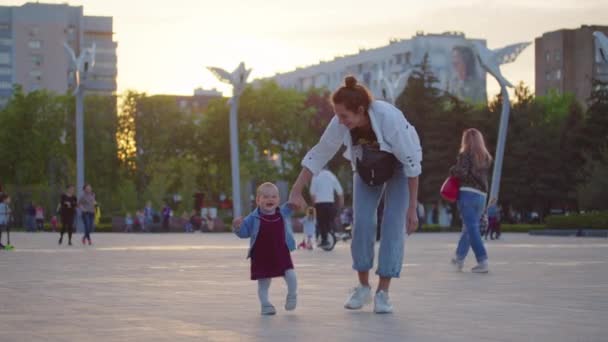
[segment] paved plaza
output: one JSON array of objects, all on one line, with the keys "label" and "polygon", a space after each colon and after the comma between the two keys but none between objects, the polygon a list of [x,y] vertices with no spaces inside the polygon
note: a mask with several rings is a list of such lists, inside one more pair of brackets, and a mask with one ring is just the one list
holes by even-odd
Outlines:
[{"label": "paved plaza", "polygon": [[247,242],[228,234],[93,234],[94,246],[83,247],[76,236],[74,246],[57,246],[57,233],[13,233],[12,238],[16,250],[0,252],[0,341],[382,341],[608,341],[608,240],[598,238],[533,237],[523,234],[505,234],[503,240],[487,242],[492,272],[486,275],[472,274],[473,259],[469,257],[464,273],[456,272],[449,263],[458,234],[415,234],[406,242],[406,260],[401,279],[394,281],[390,294],[396,311],[389,315],[373,315],[371,306],[359,311],[345,311],[342,305],[350,288],[356,284],[351,265],[349,245],[341,242],[333,252],[315,251],[295,251],[293,255],[299,282],[298,308],[293,313],[282,310],[286,290],[283,279],[275,279],[271,287],[271,300],[279,310],[276,316],[260,317],[255,282],[249,280],[249,263],[245,258]]}]

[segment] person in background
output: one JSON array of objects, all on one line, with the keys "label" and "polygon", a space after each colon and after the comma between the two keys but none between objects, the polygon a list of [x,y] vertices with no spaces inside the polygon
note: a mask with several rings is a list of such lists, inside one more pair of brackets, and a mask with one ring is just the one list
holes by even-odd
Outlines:
[{"label": "person in background", "polygon": [[44,229],[44,210],[41,205],[37,205],[35,209],[35,214],[36,230],[39,231],[43,231]]},{"label": "person in background", "polygon": [[[310,189],[311,198],[314,203],[316,214],[317,223],[321,237],[321,241],[319,247],[323,248],[329,245],[328,238],[328,234],[332,229],[336,218],[337,210],[343,206],[343,190],[336,176],[329,170],[329,169],[325,168],[312,178]],[[337,195],[337,204],[336,202]]]},{"label": "person in background", "polygon": [[127,211],[125,218],[125,232],[129,233],[133,231],[133,219],[130,213],[128,212]]},{"label": "person in background", "polygon": [[485,236],[486,241],[489,235],[491,240],[495,239],[493,238],[499,239],[500,235],[500,220],[499,213],[495,198],[493,198],[489,201],[487,209],[488,227]]},{"label": "person in background", "polygon": [[450,262],[461,272],[464,262],[470,248],[473,250],[478,264],[471,269],[472,273],[488,273],[488,255],[480,235],[480,221],[485,210],[488,187],[488,176],[490,167],[492,163],[492,158],[486,147],[482,133],[473,127],[463,131],[460,149],[456,164],[450,168],[450,174],[460,180],[460,186],[457,203],[462,218],[463,226],[462,233],[458,242],[455,255]]},{"label": "person in background", "polygon": [[58,225],[58,220],[56,215],[53,215],[51,218],[50,223],[52,231],[52,232],[56,232]]},{"label": "person in background", "polygon": [[418,203],[417,207],[418,223],[418,231],[422,231],[423,227],[423,223],[425,219],[425,215],[426,215],[424,206],[422,203]]},{"label": "person in background", "polygon": [[67,230],[68,236],[68,245],[72,245],[72,237],[74,225],[74,220],[76,212],[77,204],[77,199],[74,194],[75,190],[73,185],[68,185],[65,191],[60,198],[60,215],[62,226],[60,234],[60,238],[58,242],[61,246],[63,239],[64,234]]},{"label": "person in background", "polygon": [[313,239],[315,235],[316,225],[316,211],[314,207],[309,207],[306,212],[306,216],[299,220],[303,226],[304,238],[302,242],[298,247],[304,248],[309,250],[313,250]]},{"label": "person in background", "polygon": [[86,184],[83,189],[83,193],[79,200],[78,204],[80,208],[83,222],[84,226],[84,234],[82,238],[82,243],[85,244],[88,240],[88,245],[92,245],[91,234],[94,222],[96,200],[95,198],[95,194],[92,190],[92,186],[90,184]]},{"label": "person in background", "polygon": [[[11,215],[10,202],[10,197],[3,193],[0,196],[0,249],[4,249],[6,247],[2,243],[2,230],[7,231]],[[8,240],[7,244],[8,246]],[[8,239],[8,235],[7,238]]]}]

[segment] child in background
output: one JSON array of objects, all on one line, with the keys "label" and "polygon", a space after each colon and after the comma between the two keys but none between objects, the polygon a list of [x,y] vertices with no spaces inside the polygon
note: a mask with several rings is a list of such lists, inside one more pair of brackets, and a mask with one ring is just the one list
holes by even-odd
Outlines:
[{"label": "child in background", "polygon": [[2,230],[6,231],[9,224],[11,212],[9,204],[10,200],[10,198],[4,194],[0,194],[0,249],[4,249],[6,247],[1,243],[2,235]]},{"label": "child in background", "polygon": [[304,237],[303,241],[297,246],[300,248],[305,248],[309,250],[313,250],[313,243],[312,241],[315,234],[316,226],[316,211],[314,207],[309,207],[306,212],[306,216],[299,221],[303,224],[303,229]]},{"label": "child in background", "polygon": [[133,219],[130,213],[127,213],[125,219],[125,232],[132,232],[133,228]]},{"label": "child in background", "polygon": [[181,222],[184,228],[185,232],[193,232],[192,226],[193,227],[192,223],[190,221],[190,217],[186,211],[183,211],[183,213],[181,217]]},{"label": "child in background", "polygon": [[285,309],[289,311],[296,309],[297,299],[297,279],[290,253],[296,247],[290,223],[293,207],[287,203],[279,207],[279,191],[275,184],[267,182],[258,187],[256,197],[257,208],[245,218],[238,217],[233,220],[233,227],[235,234],[241,238],[250,238],[250,246],[247,257],[251,259],[251,280],[258,280],[258,295],[261,305],[261,315],[274,315],[276,311],[274,306],[269,302],[268,293],[272,277],[283,277],[287,283],[288,289],[285,305]]},{"label": "child in background", "polygon": [[56,230],[58,226],[58,221],[57,216],[53,215],[50,221],[52,232],[56,232]]},{"label": "child in background", "polygon": [[144,232],[148,230],[146,230],[145,219],[145,215],[143,211],[140,210],[136,212],[136,219],[139,223],[139,225],[141,232]]},{"label": "child in background", "polygon": [[38,205],[35,209],[35,213],[36,229],[41,231],[44,230],[44,211],[42,207],[43,206]]},{"label": "child in background", "polygon": [[485,239],[487,240],[488,234],[491,240],[495,239],[493,238],[499,239],[500,235],[500,225],[498,209],[495,198],[491,198],[486,209],[488,221],[488,229],[486,230]]}]

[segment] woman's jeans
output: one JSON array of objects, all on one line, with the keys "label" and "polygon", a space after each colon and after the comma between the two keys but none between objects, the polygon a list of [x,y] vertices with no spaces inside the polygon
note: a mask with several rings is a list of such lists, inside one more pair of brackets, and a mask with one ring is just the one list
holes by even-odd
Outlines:
[{"label": "woman's jeans", "polygon": [[83,222],[84,228],[84,238],[90,240],[90,232],[91,234],[94,218],[94,213],[90,212],[83,212],[82,215]]},{"label": "woman's jeans", "polygon": [[480,220],[485,207],[486,195],[471,191],[461,190],[459,192],[457,204],[460,212],[463,223],[462,233],[456,251],[456,257],[460,262],[465,259],[470,248],[472,248],[475,254],[478,264],[488,259],[486,250],[481,239],[480,226]]},{"label": "woman's jeans", "polygon": [[355,171],[353,178],[354,188],[354,210],[353,237],[351,245],[351,253],[353,261],[353,269],[360,272],[368,271],[373,268],[377,221],[377,208],[384,192],[384,209],[381,226],[382,231],[379,250],[377,276],[388,278],[399,278],[402,267],[404,251],[406,216],[409,202],[409,194],[408,179],[401,164],[398,164],[393,175],[384,185],[370,186],[365,183]]}]

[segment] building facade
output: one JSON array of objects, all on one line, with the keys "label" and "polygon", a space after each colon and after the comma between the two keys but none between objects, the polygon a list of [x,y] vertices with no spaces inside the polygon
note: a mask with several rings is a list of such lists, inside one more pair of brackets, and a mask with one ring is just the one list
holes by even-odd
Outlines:
[{"label": "building facade", "polygon": [[73,68],[63,45],[66,42],[78,56],[83,48],[96,44],[96,66],[88,72],[86,87],[87,93],[110,95],[116,92],[117,60],[116,50],[117,44],[113,39],[113,21],[111,17],[83,16],[83,6],[76,7],[62,4],[27,3],[18,7],[0,6],[0,106],[5,104],[12,94],[13,84],[20,84],[26,92],[43,89],[63,94],[73,87]]},{"label": "building facade", "polygon": [[608,65],[602,63],[596,48],[594,38],[592,34],[595,31],[601,31],[608,35],[608,26],[590,26],[584,25],[577,29],[564,29],[546,33],[535,39],[535,92],[537,96],[547,95],[552,90],[562,93],[572,93],[581,104],[585,104],[591,93],[593,79],[608,81]]},{"label": "building facade", "polygon": [[384,98],[382,77],[390,81],[395,87],[395,96],[399,95],[403,90],[407,81],[403,75],[407,75],[415,66],[423,61],[424,56],[428,54],[428,62],[431,70],[438,79],[437,87],[465,99],[475,102],[483,102],[487,101],[486,90],[486,79],[485,72],[480,65],[471,47],[471,42],[476,41],[486,46],[486,41],[479,39],[469,39],[461,32],[447,32],[440,34],[430,34],[418,33],[410,39],[396,40],[391,40],[389,45],[369,50],[360,50],[357,54],[334,58],[332,61],[324,62],[304,68],[299,68],[294,71],[276,75],[272,77],[279,85],[305,91],[311,88],[327,88],[332,90],[338,87],[346,76],[353,75],[357,77],[359,81],[368,87],[375,97]]}]

